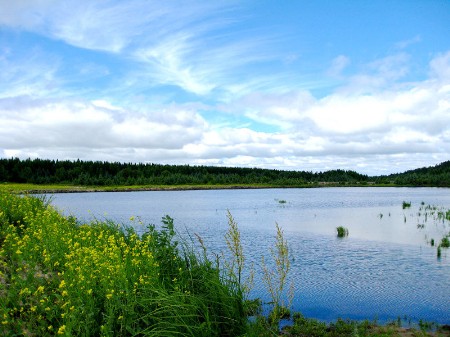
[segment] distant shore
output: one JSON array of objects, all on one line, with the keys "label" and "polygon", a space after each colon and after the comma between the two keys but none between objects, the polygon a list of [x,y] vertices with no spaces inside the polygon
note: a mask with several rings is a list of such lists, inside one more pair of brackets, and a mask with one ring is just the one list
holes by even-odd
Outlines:
[{"label": "distant shore", "polygon": [[177,191],[200,190],[246,189],[263,189],[284,188],[288,189],[295,188],[313,188],[336,187],[424,187],[422,186],[416,186],[388,184],[341,183],[325,182],[318,182],[299,185],[286,185],[264,184],[216,184],[182,185],[146,185],[140,186],[136,185],[130,186],[122,186],[118,185],[108,186],[98,186],[66,185],[58,184],[50,185],[46,184],[8,183],[0,183],[0,192],[7,192],[19,194],[40,194],[63,193],[78,193],[101,192],[127,192],[150,191]]}]

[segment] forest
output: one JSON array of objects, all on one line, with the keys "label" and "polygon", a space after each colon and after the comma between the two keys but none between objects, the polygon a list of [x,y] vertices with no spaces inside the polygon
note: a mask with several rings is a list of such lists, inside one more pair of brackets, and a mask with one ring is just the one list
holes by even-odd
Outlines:
[{"label": "forest", "polygon": [[50,184],[61,184],[91,186],[112,186],[183,185],[248,185],[272,187],[311,187],[327,185],[348,185],[352,186],[361,185],[425,186],[450,187],[450,160],[432,167],[421,168],[400,173],[382,176],[369,176],[350,170],[331,170],[323,172],[277,170],[271,169],[232,167],[173,165],[168,165],[149,163],[122,163],[118,162],[53,160],[45,159],[31,159],[21,160],[17,158],[0,159],[0,182],[15,183]]}]

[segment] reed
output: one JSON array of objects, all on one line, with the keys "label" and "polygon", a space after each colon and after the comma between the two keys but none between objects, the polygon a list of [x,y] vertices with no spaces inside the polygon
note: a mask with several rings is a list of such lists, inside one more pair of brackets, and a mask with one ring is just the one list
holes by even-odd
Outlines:
[{"label": "reed", "polygon": [[269,316],[269,324],[277,324],[281,318],[290,317],[290,308],[292,304],[294,292],[294,287],[292,282],[288,292],[287,300],[284,299],[283,295],[287,287],[288,275],[291,268],[290,253],[289,247],[284,237],[284,234],[280,226],[276,223],[276,229],[275,248],[270,250],[270,254],[276,269],[270,269],[263,255],[261,261],[263,276],[263,281],[270,296],[273,308]]},{"label": "reed", "polygon": [[225,260],[225,266],[228,275],[232,280],[236,280],[242,292],[242,296],[247,300],[250,291],[253,285],[254,269],[251,265],[249,274],[245,280],[243,278],[243,273],[246,266],[246,262],[239,229],[237,224],[229,210],[227,212],[228,226],[228,230],[225,235],[225,239],[228,249],[231,254],[231,260]]}]

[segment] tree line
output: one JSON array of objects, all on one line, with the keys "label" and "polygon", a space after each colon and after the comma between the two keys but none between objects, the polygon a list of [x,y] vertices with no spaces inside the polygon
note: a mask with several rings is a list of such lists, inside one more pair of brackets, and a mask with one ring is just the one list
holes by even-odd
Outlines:
[{"label": "tree line", "polygon": [[419,187],[421,186],[444,187],[450,187],[450,161],[446,161],[434,166],[420,168],[406,171],[402,173],[393,174],[385,176],[374,177],[374,182],[382,184],[390,183],[392,184],[402,186],[415,186]]},{"label": "tree line", "polygon": [[368,182],[368,176],[353,171],[339,170],[332,170],[324,172],[289,171],[270,169],[230,167],[176,165],[108,162],[94,161],[65,161],[41,159],[33,159],[21,160],[17,158],[0,159],[0,182],[30,183],[39,184],[67,184],[93,186],[134,185],[201,185],[205,184],[218,185],[249,184],[258,184],[280,186],[301,186],[313,183],[347,183]]},{"label": "tree line", "polygon": [[368,176],[349,170],[331,170],[323,172],[299,171],[291,171],[271,169],[232,167],[178,165],[168,165],[149,163],[127,163],[99,161],[65,161],[42,159],[31,159],[21,160],[17,158],[0,159],[0,182],[30,183],[39,184],[63,184],[93,186],[160,185],[228,185],[248,184],[293,187],[327,184],[362,185],[370,184],[404,186],[433,186],[450,187],[450,160],[433,167],[421,168],[400,173],[382,176]]}]

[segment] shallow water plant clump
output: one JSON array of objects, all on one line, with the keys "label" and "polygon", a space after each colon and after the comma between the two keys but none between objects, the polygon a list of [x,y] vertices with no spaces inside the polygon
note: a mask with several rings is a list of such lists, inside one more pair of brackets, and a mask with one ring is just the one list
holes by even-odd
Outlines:
[{"label": "shallow water plant clump", "polygon": [[441,240],[440,246],[444,248],[449,248],[450,246],[450,241],[448,236],[444,237]]},{"label": "shallow water plant clump", "polygon": [[345,237],[349,235],[349,232],[347,228],[342,226],[340,226],[336,228],[337,232],[337,236],[341,238]]},{"label": "shallow water plant clump", "polygon": [[402,207],[403,209],[410,208],[411,206],[411,202],[409,202],[403,201],[402,203]]}]

